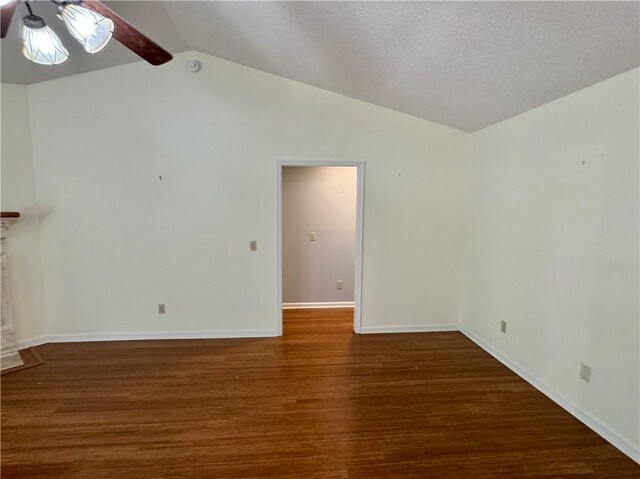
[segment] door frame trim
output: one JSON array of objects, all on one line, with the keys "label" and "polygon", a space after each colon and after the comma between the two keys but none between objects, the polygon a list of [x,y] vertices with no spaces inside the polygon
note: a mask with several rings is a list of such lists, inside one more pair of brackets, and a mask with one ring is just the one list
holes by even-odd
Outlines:
[{"label": "door frame trim", "polygon": [[282,180],[283,168],[287,166],[304,167],[357,167],[356,221],[356,233],[354,267],[354,316],[353,331],[357,334],[361,333],[362,315],[362,281],[363,259],[364,211],[365,161],[308,160],[286,160],[282,159],[276,161],[276,179],[277,183],[276,190],[277,212],[276,251],[277,273],[277,294],[276,329],[278,337],[283,334],[283,280],[282,276],[283,272],[282,264],[283,260],[282,235],[283,224],[282,219]]}]

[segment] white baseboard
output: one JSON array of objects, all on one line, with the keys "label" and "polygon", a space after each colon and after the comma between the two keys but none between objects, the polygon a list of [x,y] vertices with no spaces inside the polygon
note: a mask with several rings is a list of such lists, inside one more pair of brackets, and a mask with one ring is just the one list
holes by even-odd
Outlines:
[{"label": "white baseboard", "polygon": [[399,333],[437,332],[443,332],[458,331],[459,329],[457,325],[449,324],[438,324],[440,325],[406,326],[382,326],[362,327],[360,333],[363,334]]},{"label": "white baseboard", "polygon": [[334,308],[345,308],[354,307],[354,302],[353,301],[349,302],[317,302],[295,303],[283,303],[283,309],[311,309]]},{"label": "white baseboard", "polygon": [[30,338],[23,340],[17,341],[17,345],[19,350],[25,349],[31,347],[40,345],[49,342],[47,336],[38,336],[40,337]]},{"label": "white baseboard", "polygon": [[640,464],[640,446],[626,439],[579,406],[572,403],[546,386],[538,379],[531,375],[519,364],[509,359],[475,334],[462,326],[459,330],[471,340],[519,376],[575,417],[618,449],[636,462]]},{"label": "white baseboard", "polygon": [[140,340],[188,339],[212,339],[276,337],[276,330],[238,330],[236,331],[174,332],[152,332],[130,333],[88,333],[66,334],[55,334],[18,342],[18,347],[21,349],[47,343],[76,342],[117,341]]}]

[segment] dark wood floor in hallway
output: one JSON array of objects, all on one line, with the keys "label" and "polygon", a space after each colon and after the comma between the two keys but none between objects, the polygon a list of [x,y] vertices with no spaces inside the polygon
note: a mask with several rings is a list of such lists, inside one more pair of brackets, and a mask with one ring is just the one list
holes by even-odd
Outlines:
[{"label": "dark wood floor in hallway", "polygon": [[640,467],[459,333],[353,335],[351,309],[285,311],[284,337],[257,339],[181,340],[48,344],[38,348],[46,364],[2,377],[2,478],[212,478],[224,479],[245,478],[423,478],[640,478]]}]

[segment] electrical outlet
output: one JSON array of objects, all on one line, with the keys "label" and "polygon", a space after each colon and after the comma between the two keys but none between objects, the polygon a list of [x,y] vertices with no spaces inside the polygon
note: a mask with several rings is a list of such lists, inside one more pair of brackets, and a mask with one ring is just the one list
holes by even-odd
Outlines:
[{"label": "electrical outlet", "polygon": [[583,363],[581,363],[580,372],[580,378],[586,382],[590,382],[592,369],[591,368],[591,367]]},{"label": "electrical outlet", "polygon": [[250,251],[257,251],[257,242],[256,240],[252,240],[251,242],[250,240]]},{"label": "electrical outlet", "polygon": [[343,281],[341,280],[337,280],[336,283],[336,289],[338,290],[342,290],[343,285]]},{"label": "electrical outlet", "polygon": [[166,311],[165,304],[158,304],[158,314],[166,314]]},{"label": "electrical outlet", "polygon": [[310,241],[315,242],[317,239],[317,233],[315,232],[310,232]]},{"label": "electrical outlet", "polygon": [[500,328],[500,329],[502,333],[506,333],[507,329],[507,322],[505,321],[501,321]]}]

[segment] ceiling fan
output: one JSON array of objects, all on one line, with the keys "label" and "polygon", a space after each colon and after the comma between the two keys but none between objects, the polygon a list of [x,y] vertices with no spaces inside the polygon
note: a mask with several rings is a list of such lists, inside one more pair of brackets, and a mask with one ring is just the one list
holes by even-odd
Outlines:
[{"label": "ceiling fan", "polygon": [[[172,55],[150,39],[98,0],[49,0],[58,6],[58,16],[66,26],[70,33],[83,47],[89,53],[96,53],[104,48],[112,37],[152,65],[160,65],[172,60]],[[23,17],[22,37],[23,43],[23,54],[30,60],[40,64],[51,65],[62,63],[69,57],[69,53],[53,30],[47,26],[42,17],[35,15],[29,0],[0,0],[0,17],[1,25],[0,38],[5,38],[12,18],[19,3],[24,3],[29,14]]]}]

